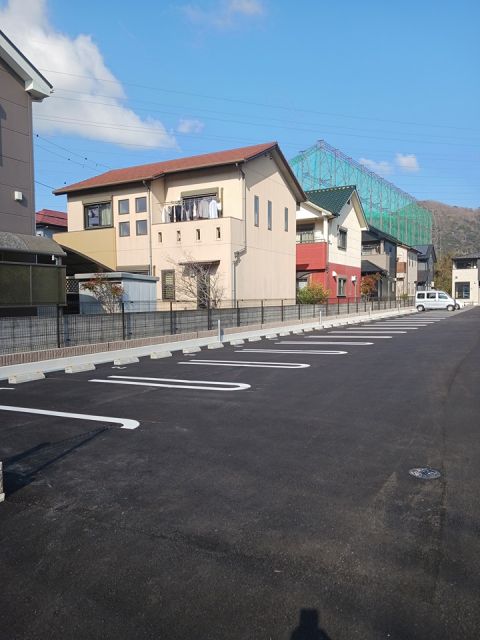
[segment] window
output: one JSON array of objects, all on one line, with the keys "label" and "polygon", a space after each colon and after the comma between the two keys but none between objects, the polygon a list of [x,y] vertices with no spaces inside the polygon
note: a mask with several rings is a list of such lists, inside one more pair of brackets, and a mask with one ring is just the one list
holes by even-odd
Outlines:
[{"label": "window", "polygon": [[136,223],[136,235],[138,236],[143,235],[147,235],[148,231],[148,229],[147,220],[137,220]]},{"label": "window", "polygon": [[127,199],[123,199],[118,201],[118,213],[121,215],[130,213],[129,212],[129,200]]},{"label": "window", "polygon": [[158,232],[158,242],[161,243],[163,242],[163,237],[162,232]]},{"label": "window", "polygon": [[454,268],[459,269],[473,269],[477,268],[477,260],[475,259],[458,259],[454,260]]},{"label": "window", "polygon": [[259,225],[259,198],[258,196],[254,196],[254,225],[258,227]]},{"label": "window", "polygon": [[427,299],[431,299],[436,300],[436,291],[434,292],[427,292],[426,297]]},{"label": "window", "polygon": [[423,300],[424,298],[425,300],[425,293],[423,292],[417,292],[417,299]]},{"label": "window", "polygon": [[201,234],[200,229],[196,229],[196,240],[199,241],[201,240]]},{"label": "window", "polygon": [[470,283],[468,282],[456,282],[455,285],[455,298],[460,299],[470,299]]},{"label": "window", "polygon": [[175,300],[175,270],[161,270],[161,276],[162,298],[164,300]]},{"label": "window", "polygon": [[135,209],[136,213],[145,213],[147,210],[147,199],[144,195],[143,197],[139,197],[135,198]]},{"label": "window", "polygon": [[288,232],[289,224],[289,215],[288,208],[285,207],[284,212],[284,231],[287,232]]},{"label": "window", "polygon": [[448,297],[445,293],[439,292],[438,295],[438,299],[447,300],[448,298]]},{"label": "window", "polygon": [[347,281],[346,278],[341,278],[340,276],[337,280],[337,296],[340,297],[345,297],[346,295],[346,285]]},{"label": "window", "polygon": [[268,201],[267,210],[267,224],[268,230],[272,230],[272,205],[271,201]]},{"label": "window", "polygon": [[85,228],[109,227],[112,226],[112,213],[111,202],[105,202],[101,203],[89,204],[84,206]]},{"label": "window", "polygon": [[121,237],[125,237],[130,236],[130,223],[128,222],[121,222],[119,225],[119,236]]},{"label": "window", "polygon": [[221,229],[220,227],[216,227],[216,238],[217,240],[221,239]]},{"label": "window", "polygon": [[346,250],[347,246],[347,231],[344,229],[339,228],[338,233],[338,245],[337,245],[339,249]]},{"label": "window", "polygon": [[177,242],[181,242],[181,231],[179,230],[177,230],[176,235]]}]

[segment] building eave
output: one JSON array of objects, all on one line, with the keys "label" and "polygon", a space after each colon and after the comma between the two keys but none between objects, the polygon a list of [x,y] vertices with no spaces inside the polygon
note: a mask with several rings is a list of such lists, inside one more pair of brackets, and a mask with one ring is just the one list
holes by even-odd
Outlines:
[{"label": "building eave", "polygon": [[26,57],[2,31],[0,31],[0,56],[9,67],[24,81],[25,91],[31,96],[34,101],[41,101],[52,93],[53,87],[48,81],[34,66]]}]

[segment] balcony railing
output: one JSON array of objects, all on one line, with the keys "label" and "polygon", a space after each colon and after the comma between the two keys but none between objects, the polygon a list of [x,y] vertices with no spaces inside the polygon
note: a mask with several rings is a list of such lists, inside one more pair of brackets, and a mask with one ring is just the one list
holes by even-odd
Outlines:
[{"label": "balcony railing", "polygon": [[306,231],[296,231],[296,243],[298,244],[326,242],[322,233],[317,231],[311,230]]}]

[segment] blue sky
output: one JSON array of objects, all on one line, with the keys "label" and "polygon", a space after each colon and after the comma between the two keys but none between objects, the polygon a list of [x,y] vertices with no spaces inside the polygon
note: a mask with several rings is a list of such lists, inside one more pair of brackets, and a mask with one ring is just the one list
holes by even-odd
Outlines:
[{"label": "blue sky", "polygon": [[141,0],[136,3],[84,0],[80,3],[57,0],[0,0],[0,26],[54,85],[55,94],[34,109],[36,192],[36,207],[66,210],[65,198],[52,196],[50,187],[58,187],[115,168],[273,140],[277,140],[288,159],[322,138],[419,199],[433,199],[462,206],[480,207],[480,41],[478,34],[480,3],[470,0],[379,2],[375,0],[298,1],[276,0],[205,0],[178,2]]}]

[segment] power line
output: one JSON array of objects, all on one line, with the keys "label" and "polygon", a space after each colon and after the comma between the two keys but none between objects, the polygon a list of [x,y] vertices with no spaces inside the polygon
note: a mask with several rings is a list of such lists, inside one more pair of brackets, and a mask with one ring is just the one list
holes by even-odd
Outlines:
[{"label": "power line", "polygon": [[218,95],[214,96],[151,86],[117,80],[97,78],[97,77],[78,74],[74,74],[62,71],[40,68],[40,70],[50,73],[54,73],[71,77],[80,78],[113,84],[130,86],[155,91],[188,96],[198,98],[202,98],[241,104],[247,104],[252,106],[270,108],[307,113],[313,113],[318,115],[340,117],[350,119],[365,120],[424,127],[427,126],[444,129],[449,128],[457,130],[472,131],[471,128],[450,125],[391,120],[374,117],[324,112],[296,107],[289,107],[284,105],[268,103],[261,103],[234,98],[222,97]]},{"label": "power line", "polygon": [[83,156],[79,153],[71,150],[52,141],[44,137],[37,133],[35,133],[35,137],[44,141],[60,149],[77,156],[82,157],[85,161],[93,163],[96,166],[102,166],[108,169],[112,168],[104,164],[89,160],[89,158]]}]

